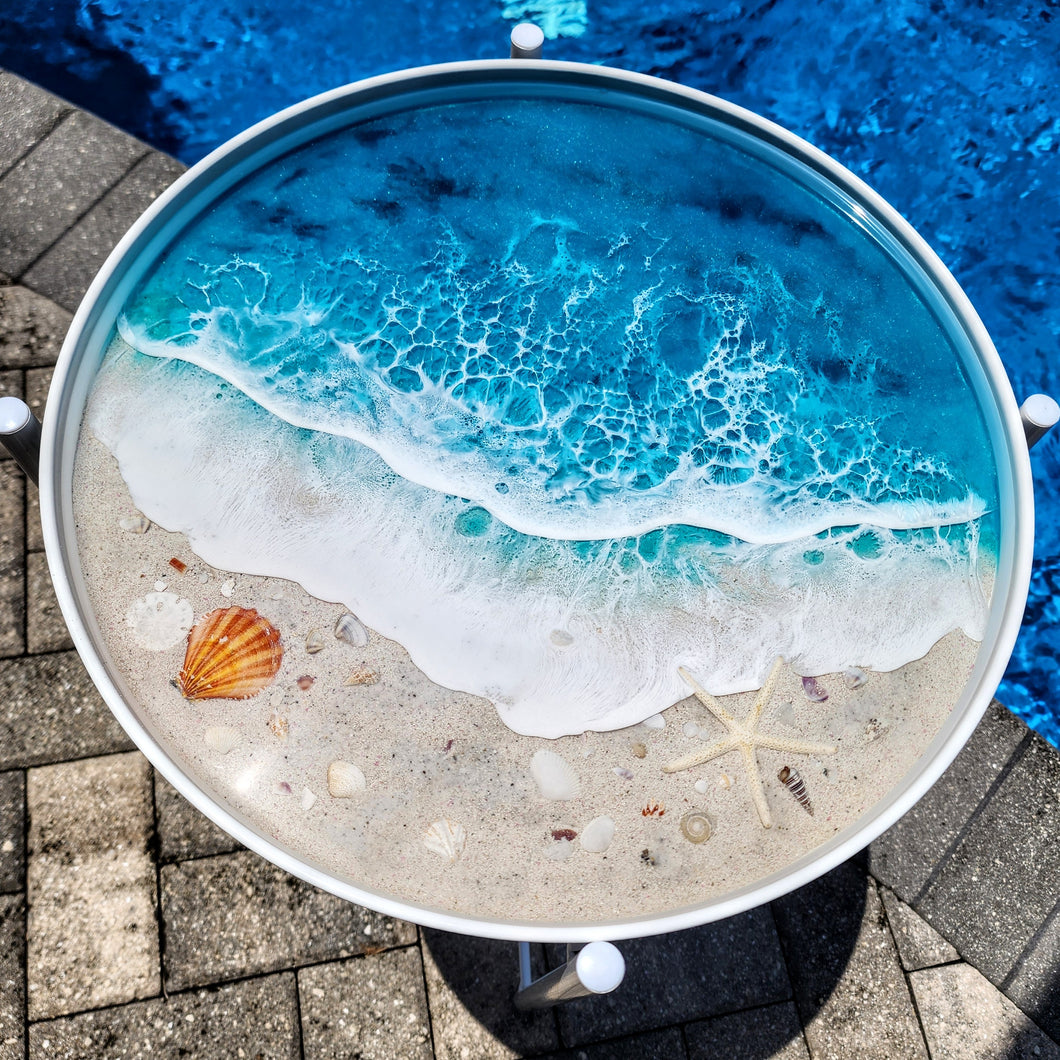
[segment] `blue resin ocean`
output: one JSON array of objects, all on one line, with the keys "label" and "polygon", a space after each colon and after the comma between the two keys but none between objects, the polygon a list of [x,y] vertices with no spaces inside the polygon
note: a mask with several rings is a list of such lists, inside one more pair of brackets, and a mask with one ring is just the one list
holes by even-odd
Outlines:
[{"label": "blue resin ocean", "polygon": [[[718,565],[800,580],[818,599],[813,635],[783,646],[810,673],[859,661],[885,669],[920,654],[954,623],[975,637],[983,619],[981,575],[993,552],[993,480],[981,461],[983,424],[949,396],[967,387],[950,345],[904,279],[831,208],[780,177],[759,192],[779,224],[762,223],[737,158],[715,159],[705,180],[696,144],[601,136],[598,113],[585,129],[623,193],[604,207],[584,184],[571,202],[570,129],[554,142],[553,182],[521,186],[518,158],[467,156],[436,170],[413,164],[431,130],[414,119],[337,142],[220,207],[214,222],[232,238],[184,247],[194,279],[157,272],[129,305],[109,371],[120,381],[135,375],[146,402],[180,388],[192,406],[206,395],[262,454],[289,450],[291,487],[312,472],[378,508],[392,538],[413,521],[433,528],[418,554],[448,557],[434,577],[476,579],[486,597],[498,567],[583,581],[585,606],[635,617],[647,597],[675,613],[708,600],[733,633],[714,661],[719,693],[755,685],[723,664],[733,644],[761,671],[768,640],[717,588]],[[807,137],[859,173],[909,216],[955,271],[992,332],[1020,395],[1055,387],[1057,196],[1046,176],[1058,139],[1053,79],[1059,37],[1047,10],[1031,6],[994,21],[973,10],[934,14],[922,6],[753,5],[594,14],[578,2],[529,8],[432,9],[433,19],[460,27],[459,58],[497,55],[512,19],[538,17],[552,58],[597,59],[679,79],[755,109]],[[80,69],[90,110],[121,99],[114,79],[139,78],[139,108],[104,115],[190,161],[240,127],[308,93],[386,69],[445,59],[420,9],[368,14],[351,53],[316,55],[315,6],[282,24],[240,23],[233,9],[182,4],[179,13],[86,3],[46,13],[68,26],[31,53],[65,71],[52,86],[72,97]],[[1057,618],[1049,590],[1057,575],[1055,529],[1043,517],[1027,624],[999,697],[1056,742]],[[305,207],[339,190],[364,231],[357,252],[329,243],[329,217]],[[858,656],[856,612],[881,619],[904,608],[887,656]],[[515,131],[543,120],[530,106],[495,116]],[[799,237],[767,255],[754,253],[756,239],[775,241],[778,224]],[[1055,472],[1055,440],[1035,452],[1036,474]],[[895,583],[911,576],[927,587],[913,607]],[[630,620],[620,634],[643,646],[657,633]],[[304,55],[297,85],[274,76]],[[10,14],[0,17],[5,42],[19,39]],[[506,189],[481,213],[483,187]],[[474,123],[449,111],[449,134]],[[427,572],[378,571],[396,583]],[[920,363],[915,380],[892,368]],[[47,65],[25,72],[48,85]],[[430,223],[444,198],[447,224]],[[556,324],[577,314],[578,333]],[[383,177],[401,193],[378,194]],[[335,417],[321,420],[320,393]],[[232,357],[248,345],[261,357]]]},{"label": "blue resin ocean", "polygon": [[514,731],[545,737],[630,726],[684,698],[683,666],[717,696],[759,688],[778,654],[802,675],[896,669],[922,657],[952,629],[981,640],[996,560],[997,493],[987,425],[977,406],[965,334],[886,234],[805,167],[708,119],[538,86],[491,98],[456,87],[311,141],[258,168],[189,221],[126,301],[88,409],[87,424],[114,455],[137,507],[162,526],[185,533],[196,553],[214,566],[294,579],[318,598],[341,600],[372,628],[400,643],[433,681],[490,699]]}]

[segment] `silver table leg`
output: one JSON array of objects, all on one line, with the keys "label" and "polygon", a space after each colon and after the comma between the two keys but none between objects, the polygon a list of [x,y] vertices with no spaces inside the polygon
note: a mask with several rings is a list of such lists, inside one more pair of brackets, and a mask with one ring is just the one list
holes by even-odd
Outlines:
[{"label": "silver table leg", "polygon": [[533,982],[531,978],[529,943],[519,942],[520,988],[515,997],[515,1007],[522,1011],[548,1007],[573,998],[611,992],[619,986],[625,974],[625,962],[619,950],[610,942],[594,942],[581,947],[567,946],[567,962]]},{"label": "silver table leg", "polygon": [[0,440],[15,459],[25,473],[34,483],[38,483],[41,436],[41,425],[25,402],[18,398],[10,396],[0,397]]}]

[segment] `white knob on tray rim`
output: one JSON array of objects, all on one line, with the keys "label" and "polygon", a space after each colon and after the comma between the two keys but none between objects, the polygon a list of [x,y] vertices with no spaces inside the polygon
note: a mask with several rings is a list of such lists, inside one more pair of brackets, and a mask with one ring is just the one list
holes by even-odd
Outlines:
[{"label": "white knob on tray rim", "polygon": [[578,977],[584,986],[595,994],[609,993],[619,986],[625,974],[625,960],[616,946],[608,942],[592,942],[583,947],[577,955],[576,966]]},{"label": "white knob on tray rim", "polygon": [[1060,419],[1060,405],[1050,396],[1040,393],[1029,396],[1019,408],[1025,432],[1028,448],[1033,447]]},{"label": "white knob on tray rim", "polygon": [[536,59],[541,58],[544,39],[544,33],[540,27],[532,23],[525,22],[517,25],[511,30],[511,50],[510,57],[514,59]]}]

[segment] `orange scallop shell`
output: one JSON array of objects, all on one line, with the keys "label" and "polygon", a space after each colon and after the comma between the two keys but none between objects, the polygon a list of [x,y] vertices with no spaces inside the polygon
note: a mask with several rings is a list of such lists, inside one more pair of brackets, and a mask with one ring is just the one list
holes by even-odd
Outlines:
[{"label": "orange scallop shell", "polygon": [[272,681],[280,667],[283,656],[279,631],[255,610],[236,607],[216,609],[203,617],[191,630],[183,666],[178,676],[177,683],[184,697],[191,700],[217,698],[244,699],[256,695]]}]

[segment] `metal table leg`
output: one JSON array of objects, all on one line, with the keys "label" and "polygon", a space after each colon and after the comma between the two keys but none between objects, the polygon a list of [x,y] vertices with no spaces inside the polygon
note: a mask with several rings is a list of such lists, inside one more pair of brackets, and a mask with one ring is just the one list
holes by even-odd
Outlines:
[{"label": "metal table leg", "polygon": [[610,942],[595,942],[579,947],[567,946],[567,962],[533,982],[531,978],[529,943],[519,942],[520,988],[515,997],[515,1007],[522,1011],[548,1007],[567,1000],[588,995],[609,993],[619,986],[625,974],[625,962],[619,950]]}]

